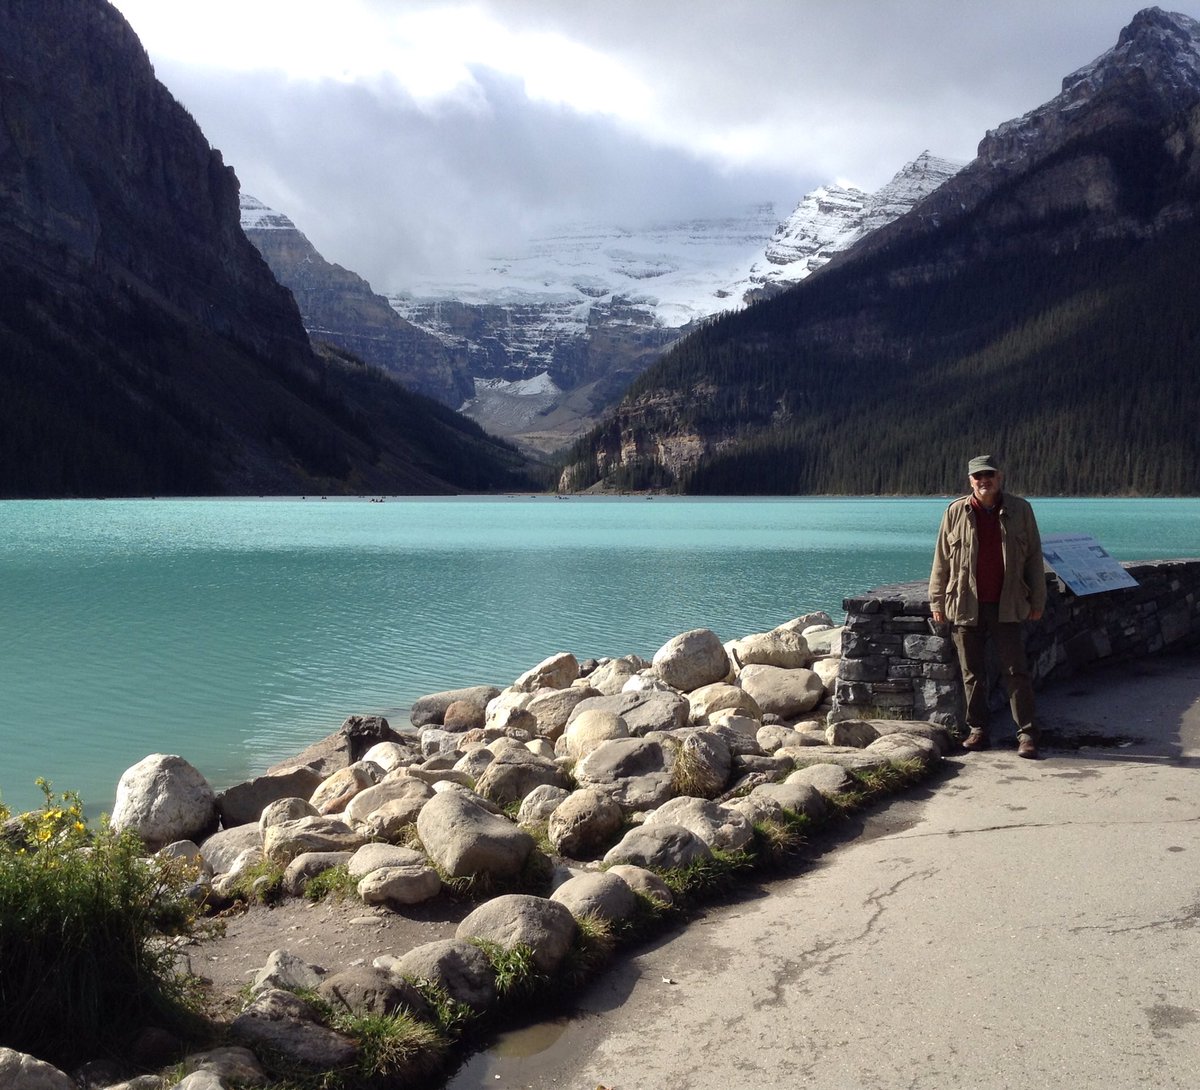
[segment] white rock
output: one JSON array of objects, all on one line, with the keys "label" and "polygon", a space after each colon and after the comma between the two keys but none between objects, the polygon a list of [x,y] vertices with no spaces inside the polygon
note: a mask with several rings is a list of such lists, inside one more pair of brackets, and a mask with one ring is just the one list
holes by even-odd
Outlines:
[{"label": "white rock", "polygon": [[201,841],[217,829],[218,811],[215,794],[201,773],[179,755],[151,754],[124,772],[119,781],[110,822],[114,831],[132,830],[153,850],[177,840]]},{"label": "white rock", "polygon": [[824,698],[825,692],[824,686],[817,674],[807,669],[788,669],[767,665],[755,665],[744,666],[739,675],[739,683],[758,703],[764,713],[773,713],[785,719],[797,717],[812,709]]},{"label": "white rock", "polygon": [[727,654],[716,634],[709,629],[696,629],[676,636],[663,645],[654,655],[653,666],[658,677],[680,692],[687,693],[704,685],[724,680],[730,672],[731,664]]}]

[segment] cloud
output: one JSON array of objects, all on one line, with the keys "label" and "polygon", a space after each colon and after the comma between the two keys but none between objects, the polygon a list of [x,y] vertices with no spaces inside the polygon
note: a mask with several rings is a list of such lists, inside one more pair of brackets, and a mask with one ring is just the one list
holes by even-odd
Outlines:
[{"label": "cloud", "polygon": [[1134,9],[1118,0],[770,0],[605,0],[604,5],[537,0],[404,0],[170,0],[115,0],[146,44],[159,74],[237,171],[245,189],[290,216],[326,256],[368,277],[379,290],[396,290],[510,251],[531,235],[568,220],[597,219],[630,223],[778,201],[781,214],[818,183],[838,178],[874,189],[922,150],[968,160],[986,131],[1057,94],[1062,77],[1112,46]]}]

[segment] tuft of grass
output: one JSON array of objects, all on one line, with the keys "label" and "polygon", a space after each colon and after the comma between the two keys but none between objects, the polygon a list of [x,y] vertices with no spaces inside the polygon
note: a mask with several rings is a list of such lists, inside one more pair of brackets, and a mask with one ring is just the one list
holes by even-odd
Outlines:
[{"label": "tuft of grass", "polygon": [[486,954],[495,977],[495,983],[498,1000],[503,1005],[515,1004],[533,999],[550,986],[551,981],[548,975],[535,964],[532,948],[524,944],[517,944],[510,949],[496,943],[476,938],[469,940]]},{"label": "tuft of grass", "polygon": [[783,820],[766,819],[754,824],[755,842],[757,854],[764,864],[772,864],[780,862],[800,849],[806,841],[805,833],[812,823],[806,815],[800,815],[785,809]]},{"label": "tuft of grass", "polygon": [[442,1036],[449,1040],[455,1040],[462,1037],[478,1016],[472,1007],[451,997],[443,987],[429,980],[408,977],[409,982],[419,991],[429,1004],[435,1015],[435,1023]]},{"label": "tuft of grass", "polygon": [[677,904],[685,904],[713,896],[732,887],[740,874],[754,866],[756,861],[755,853],[748,851],[725,851],[714,848],[710,858],[697,860],[688,865],[663,872],[661,876],[676,899]]},{"label": "tuft of grass", "polygon": [[[197,922],[195,905],[186,894],[196,870],[183,860],[143,856],[143,843],[133,832],[115,833],[105,820],[97,833],[89,830],[78,794],[67,792],[55,797],[47,780],[37,780],[46,800],[42,809],[17,817],[13,835],[0,840],[0,967],[0,1044],[67,1067],[118,1047],[151,1020],[191,1033],[197,1024],[186,979],[176,966],[174,945],[162,940],[166,934],[190,935]],[[9,822],[10,814],[0,806],[0,822]]]},{"label": "tuft of grass", "polygon": [[670,773],[672,788],[678,796],[701,797],[708,797],[713,794],[711,776],[696,750],[673,739],[667,737],[672,749],[672,756]]},{"label": "tuft of grass", "polygon": [[849,775],[854,782],[853,786],[837,795],[831,800],[834,810],[847,815],[881,798],[897,793],[918,782],[928,774],[927,768],[917,758],[893,762],[879,769],[859,770],[849,770]]},{"label": "tuft of grass", "polygon": [[347,864],[340,864],[315,875],[306,885],[304,895],[310,901],[317,902],[328,896],[332,896],[339,900],[356,897],[359,880],[350,875]]},{"label": "tuft of grass", "polygon": [[283,897],[283,879],[286,867],[265,858],[242,870],[232,885],[231,892],[238,899],[270,905],[278,903]]},{"label": "tuft of grass", "polygon": [[618,934],[624,929],[590,912],[576,918],[576,934],[571,948],[567,953],[562,970],[563,983],[568,987],[578,987],[587,981],[612,959],[618,944]]},{"label": "tuft of grass", "polygon": [[358,1041],[359,1053],[356,1074],[344,1083],[347,1089],[376,1085],[407,1085],[433,1074],[444,1064],[450,1043],[435,1026],[421,1021],[402,1011],[391,1015],[341,1013],[332,1017],[330,1027]]}]

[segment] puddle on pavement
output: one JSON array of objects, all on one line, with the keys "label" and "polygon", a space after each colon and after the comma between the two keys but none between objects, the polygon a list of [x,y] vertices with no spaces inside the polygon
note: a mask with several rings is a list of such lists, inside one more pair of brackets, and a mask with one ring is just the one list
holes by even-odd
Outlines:
[{"label": "puddle on pavement", "polygon": [[485,1087],[498,1088],[526,1085],[543,1073],[543,1067],[557,1065],[563,1048],[573,1051],[577,1048],[578,1018],[561,1018],[497,1034],[489,1047],[469,1057],[446,1085],[445,1090],[481,1090]]}]

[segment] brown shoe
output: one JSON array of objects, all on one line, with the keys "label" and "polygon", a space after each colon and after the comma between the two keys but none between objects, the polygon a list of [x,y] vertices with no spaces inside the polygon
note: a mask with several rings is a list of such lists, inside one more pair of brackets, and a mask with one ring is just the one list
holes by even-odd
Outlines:
[{"label": "brown shoe", "polygon": [[1025,733],[1020,733],[1018,737],[1017,755],[1023,758],[1034,759],[1038,757],[1038,749],[1035,741],[1032,735]]},{"label": "brown shoe", "polygon": [[989,749],[990,743],[987,735],[982,729],[972,729],[965,740],[962,743],[963,748],[970,751],[979,751]]}]

